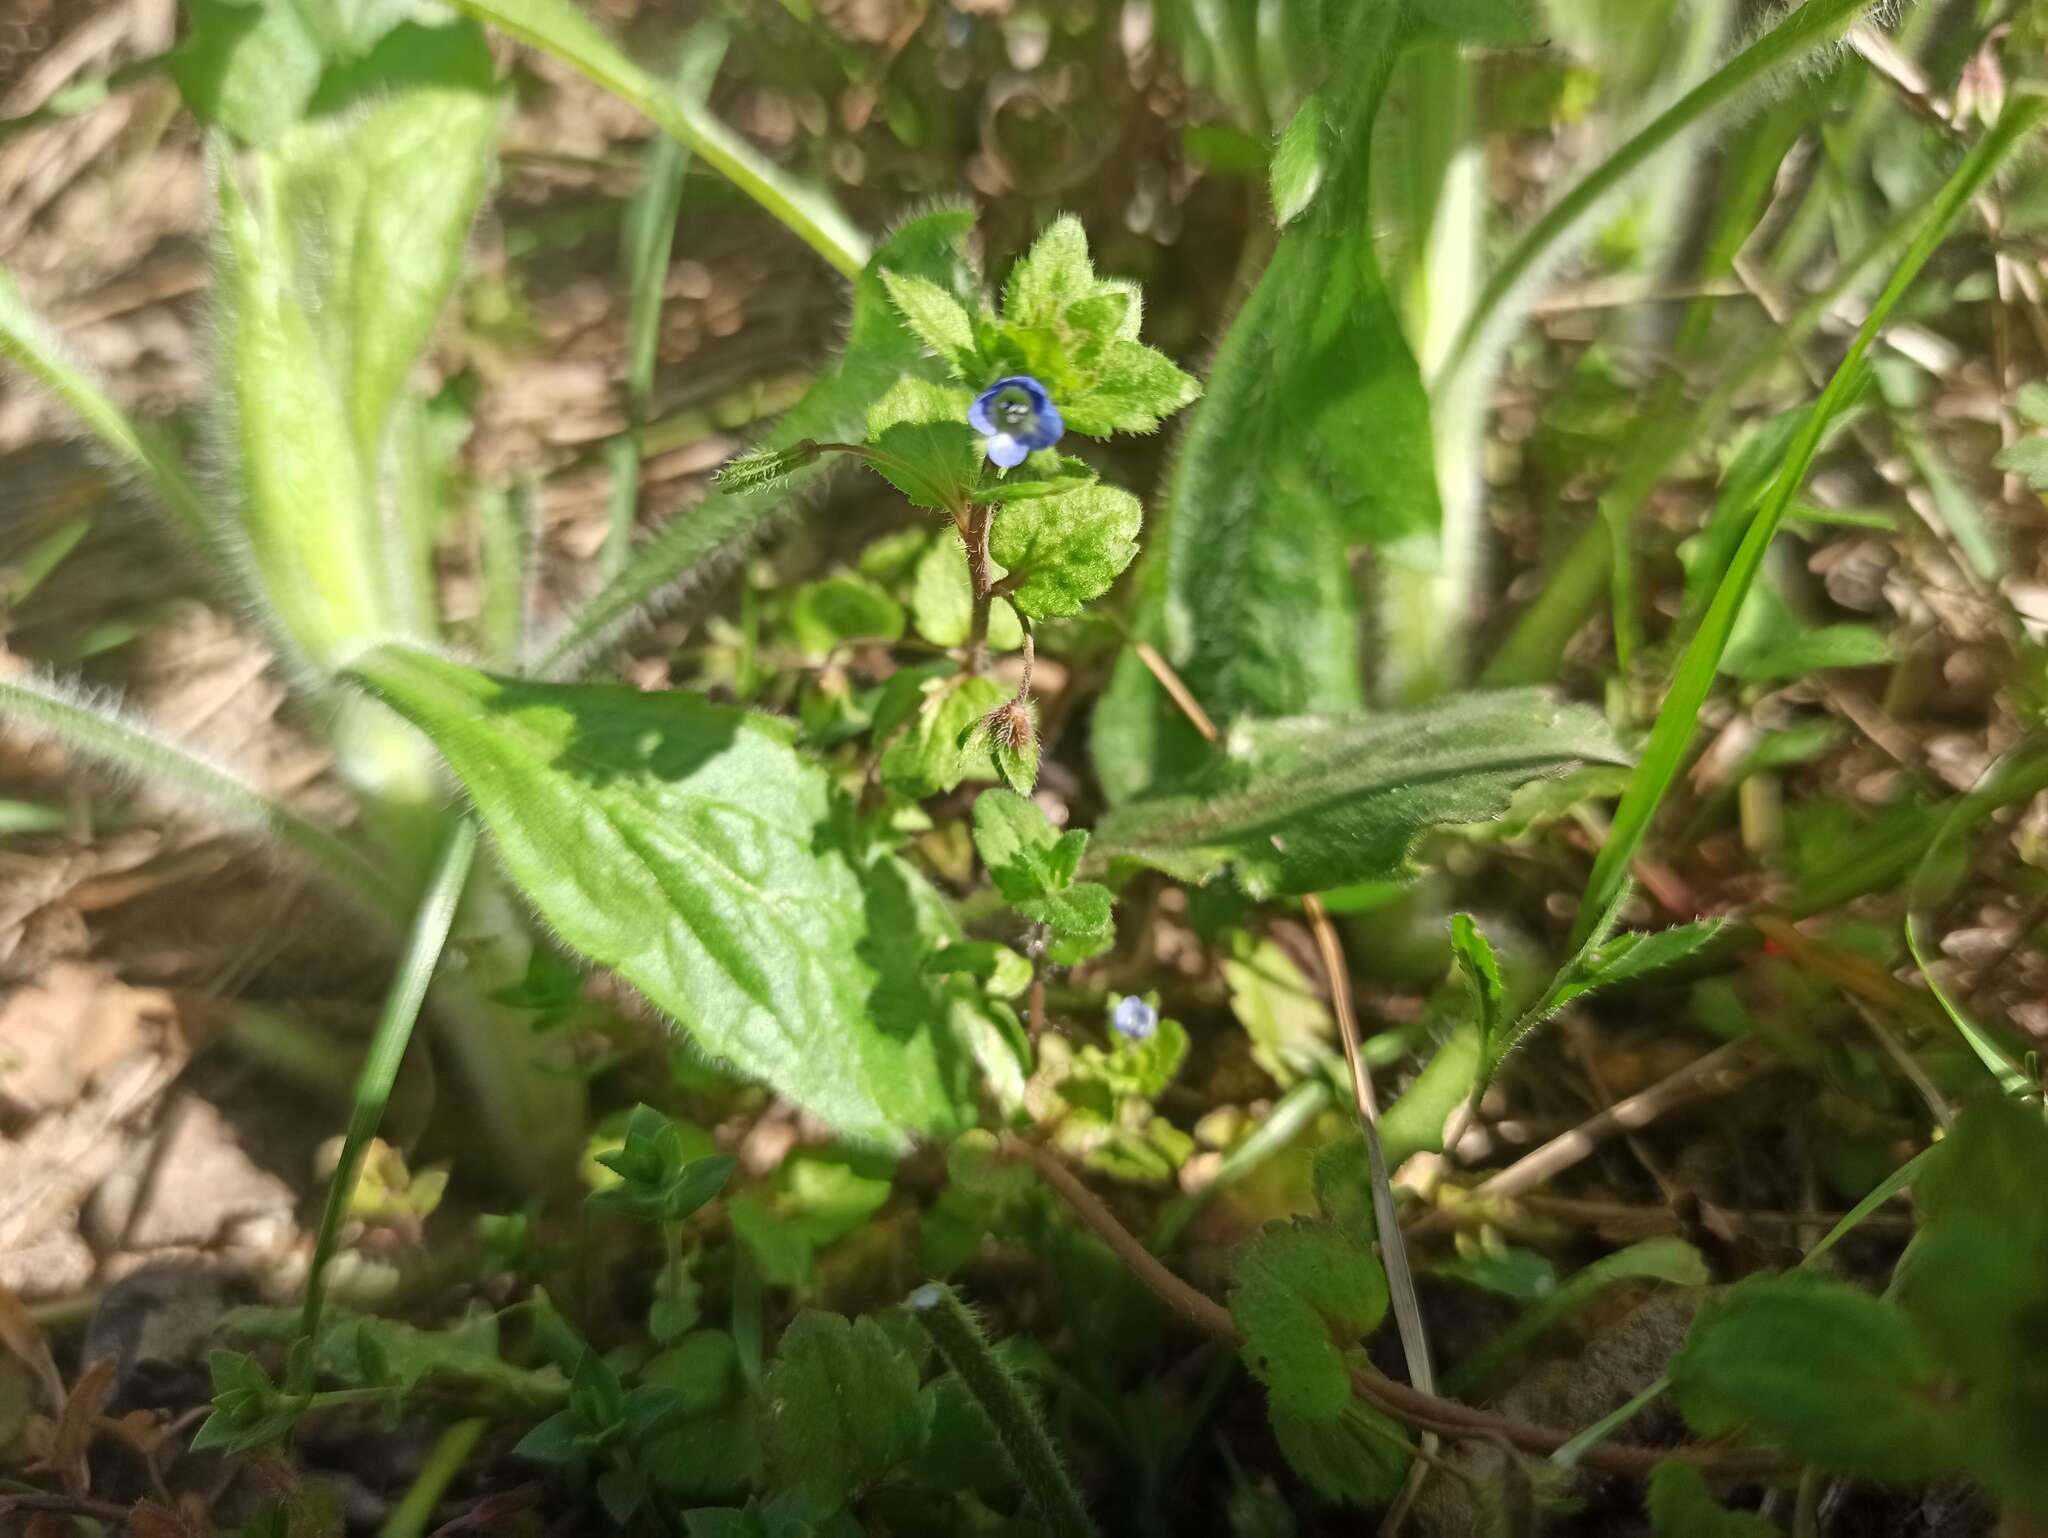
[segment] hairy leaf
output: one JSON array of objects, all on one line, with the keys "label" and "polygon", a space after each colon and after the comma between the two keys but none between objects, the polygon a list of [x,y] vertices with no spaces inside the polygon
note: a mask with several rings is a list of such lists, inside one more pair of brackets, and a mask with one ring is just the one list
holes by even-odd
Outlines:
[{"label": "hairy leaf", "polygon": [[785,1331],[777,1360],[765,1378],[766,1413],[762,1431],[769,1469],[778,1486],[803,1489],[819,1513],[835,1512],[852,1496],[916,1455],[926,1437],[929,1402],[920,1398],[918,1365],[870,1316],[851,1321],[837,1314],[806,1310]]},{"label": "hairy leaf", "polygon": [[1271,1224],[1237,1252],[1229,1301],[1232,1315],[1244,1337],[1243,1355],[1252,1372],[1268,1387],[1275,1409],[1313,1420],[1334,1421],[1353,1400],[1346,1353],[1377,1326],[1389,1302],[1384,1274],[1371,1252],[1334,1226],[1299,1220],[1290,1224]]},{"label": "hairy leaf", "polygon": [[927,950],[955,936],[938,895],[900,860],[864,849],[851,832],[823,771],[800,757],[782,723],[687,696],[611,687],[548,685],[495,677],[408,648],[382,647],[355,663],[356,676],[431,737],[463,782],[513,877],[567,944],[625,976],[672,1016],[700,1049],[771,1086],[848,1137],[899,1149],[915,1134],[956,1130],[973,1118],[967,1049],[955,1034],[946,990],[920,970]]},{"label": "hairy leaf", "polygon": [[[1284,229],[1269,265],[1223,339],[1203,397],[1191,418],[1149,549],[1135,628],[1139,639],[1157,647],[1213,719],[1353,711],[1362,704],[1357,605],[1348,562],[1350,547],[1432,537],[1440,519],[1428,403],[1374,257],[1367,182],[1370,136],[1401,26],[1396,7],[1358,6],[1340,45],[1344,66],[1325,91],[1330,143],[1321,183],[1306,211]],[[1096,717],[1093,753],[1099,774],[1113,802],[1164,783],[1203,753],[1200,741],[1136,655],[1124,654]]]},{"label": "hairy leaf", "polygon": [[1755,1513],[1729,1511],[1716,1503],[1703,1475],[1690,1464],[1671,1461],[1658,1464],[1647,1481],[1646,1502],[1655,1538],[1783,1538],[1779,1527]]},{"label": "hairy leaf", "polygon": [[1534,690],[1462,695],[1422,711],[1346,720],[1312,719],[1242,724],[1231,733],[1224,758],[1188,793],[1131,802],[1106,816],[1096,833],[1096,858],[1129,858],[1197,882],[1229,869],[1252,896],[1309,892],[1401,874],[1411,842],[1428,827],[1498,816],[1518,786],[1595,761],[1617,762],[1622,756],[1598,713],[1580,705],[1559,705]]},{"label": "hairy leaf", "polygon": [[1007,593],[1017,611],[1031,620],[1073,615],[1108,589],[1134,557],[1143,507],[1125,490],[1097,483],[1066,492],[1012,503],[997,511],[990,536],[990,552],[1017,585]]},{"label": "hairy leaf", "polygon": [[1705,1436],[1746,1429],[1824,1467],[1897,1480],[1930,1477],[1956,1464],[1965,1422],[1946,1401],[1943,1364],[1932,1344],[1897,1307],[1845,1284],[1806,1272],[1750,1278],[1702,1309],[1670,1369],[1675,1397],[1689,1424]]}]

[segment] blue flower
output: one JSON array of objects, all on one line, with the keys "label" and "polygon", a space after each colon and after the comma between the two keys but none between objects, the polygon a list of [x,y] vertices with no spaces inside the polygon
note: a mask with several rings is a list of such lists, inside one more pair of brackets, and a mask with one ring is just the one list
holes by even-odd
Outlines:
[{"label": "blue flower", "polygon": [[1018,375],[997,380],[977,397],[968,413],[969,424],[985,437],[987,457],[1004,470],[1018,465],[1032,452],[1054,446],[1064,434],[1064,420],[1040,381],[1030,376]]},{"label": "blue flower", "polygon": [[1145,1000],[1136,996],[1125,996],[1117,1004],[1112,1015],[1112,1026],[1121,1035],[1132,1041],[1142,1041],[1152,1037],[1160,1020],[1157,1009]]}]

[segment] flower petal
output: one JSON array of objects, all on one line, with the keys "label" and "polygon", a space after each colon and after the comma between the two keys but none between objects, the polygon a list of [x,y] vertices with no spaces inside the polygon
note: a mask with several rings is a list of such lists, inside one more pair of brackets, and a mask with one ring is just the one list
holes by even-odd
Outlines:
[{"label": "flower petal", "polygon": [[1012,468],[1023,462],[1032,450],[1029,444],[1007,433],[993,433],[988,436],[986,442],[987,457],[1000,468],[1007,469]]}]

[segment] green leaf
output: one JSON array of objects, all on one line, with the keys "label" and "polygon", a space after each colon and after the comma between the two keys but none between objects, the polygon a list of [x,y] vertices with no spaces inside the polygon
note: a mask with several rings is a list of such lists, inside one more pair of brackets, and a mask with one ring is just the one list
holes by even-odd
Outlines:
[{"label": "green leaf", "polygon": [[1476,1028],[1459,1027],[1446,1037],[1423,1070],[1384,1113],[1379,1130],[1388,1171],[1397,1172],[1415,1153],[1443,1151],[1444,1131],[1450,1116],[1466,1102],[1481,1060],[1479,1033]]},{"label": "green leaf", "polygon": [[804,440],[791,445],[762,447],[739,455],[721,467],[716,478],[717,489],[726,495],[742,496],[765,491],[790,479],[816,463],[821,455],[816,442]]},{"label": "green leaf", "polygon": [[1331,1057],[1335,1026],[1327,1004],[1289,953],[1272,938],[1258,938],[1239,932],[1231,936],[1233,956],[1220,967],[1229,990],[1231,1009],[1250,1039],[1252,1060],[1283,1088],[1321,1069]]},{"label": "green leaf", "polygon": [[1333,1226],[1300,1220],[1270,1224],[1236,1253],[1229,1299],[1230,1312],[1244,1338],[1242,1353],[1252,1372],[1268,1387],[1275,1410],[1325,1423],[1339,1418],[1354,1400],[1346,1354],[1379,1324],[1389,1301],[1384,1274],[1371,1252]]},{"label": "green leaf", "polygon": [[[880,269],[923,276],[947,286],[966,282],[961,246],[973,224],[966,211],[948,210],[909,220],[882,243],[869,267],[854,283],[851,330],[842,356],[764,437],[756,451],[790,451],[807,441],[852,441],[865,436],[868,409],[905,374],[932,368],[917,337],[906,328],[880,283]],[[822,473],[816,461],[797,467],[767,487],[720,483],[711,496],[649,540],[618,575],[587,603],[543,652],[542,670],[554,669],[591,648],[629,622],[679,578],[760,535],[798,507],[785,491]]]},{"label": "green leaf", "polygon": [[906,623],[903,608],[883,590],[862,578],[842,574],[804,585],[797,593],[791,607],[790,626],[800,646],[812,657],[825,657],[846,641],[857,640],[893,642],[901,638]]},{"label": "green leaf", "polygon": [[1115,433],[1150,433],[1166,418],[1195,400],[1201,392],[1195,380],[1162,353],[1133,340],[1113,337],[1087,355],[1085,385],[1061,403],[1068,429],[1089,436],[1105,437]]},{"label": "green leaf", "polygon": [[201,122],[226,130],[246,145],[262,145],[281,135],[301,118],[316,89],[325,61],[320,43],[294,4],[246,4],[238,0],[186,0],[190,24],[186,39],[172,54],[169,69],[187,106]]},{"label": "green leaf", "polygon": [[[911,605],[912,619],[919,635],[937,647],[960,647],[967,641],[972,627],[973,591],[963,543],[957,533],[948,528],[937,534],[918,561],[913,578]],[[996,597],[991,604],[988,641],[994,651],[1011,651],[1021,645],[1022,631],[1017,615],[1006,598]]]},{"label": "green leaf", "polygon": [[1500,1368],[1543,1335],[1569,1312],[1620,1280],[1649,1278],[1689,1287],[1703,1287],[1711,1280],[1698,1250],[1676,1238],[1653,1238],[1631,1246],[1587,1265],[1522,1313],[1515,1323],[1461,1363],[1442,1379],[1441,1392],[1459,1398],[1483,1388]]},{"label": "green leaf", "polygon": [[968,310],[953,294],[928,279],[912,274],[900,274],[884,269],[880,275],[890,297],[906,324],[938,357],[956,378],[976,379],[982,372],[975,336],[974,321]]},{"label": "green leaf", "polygon": [[1410,1462],[1407,1431],[1371,1406],[1353,1402],[1337,1420],[1305,1416],[1283,1410],[1277,1403],[1271,1407],[1271,1423],[1281,1451],[1293,1471],[1324,1497],[1362,1507],[1383,1506],[1394,1498],[1405,1480]]},{"label": "green leaf", "polygon": [[1944,1364],[1931,1343],[1897,1307],[1847,1285],[1807,1272],[1749,1278],[1703,1308],[1670,1368],[1675,1398],[1692,1429],[1708,1437],[1746,1429],[1826,1468],[1902,1481],[1932,1477],[1957,1464],[1965,1422],[1947,1404]]},{"label": "green leaf", "polygon": [[1062,215],[1040,233],[1027,253],[1013,265],[1004,292],[1003,320],[1015,325],[1051,329],[1058,325],[1066,306],[1089,295],[1097,285],[1083,225],[1074,215]]},{"label": "green leaf", "polygon": [[1410,17],[1417,26],[1460,42],[1509,47],[1526,46],[1544,41],[1522,0],[1408,0]]},{"label": "green leaf", "polygon": [[925,1439],[927,1402],[919,1397],[919,1367],[870,1316],[852,1322],[836,1314],[808,1311],[798,1315],[783,1336],[778,1357],[763,1384],[767,1405],[762,1434],[770,1477],[780,1486],[803,1490],[819,1513],[829,1513],[918,1453]]},{"label": "green leaf", "polygon": [[1040,763],[1041,747],[1037,729],[1035,702],[1026,699],[1012,701],[989,718],[984,728],[990,738],[990,748],[998,774],[1014,793],[1028,796],[1035,787]]},{"label": "green leaf", "polygon": [[1494,948],[1469,913],[1453,914],[1450,923],[1451,944],[1456,963],[1466,982],[1472,998],[1483,1051],[1490,1052],[1505,1020],[1506,992]]},{"label": "green leaf", "polygon": [[1429,827],[1499,816],[1516,789],[1532,780],[1565,773],[1587,762],[1622,759],[1601,716],[1583,705],[1557,704],[1535,690],[1461,694],[1424,710],[1366,718],[1243,723],[1230,733],[1224,757],[1186,794],[1133,801],[1106,816],[1096,832],[1097,857],[1137,859],[1185,880],[1200,881],[1228,869],[1254,897],[1321,891],[1352,882],[1400,875],[1413,840]]},{"label": "green leaf", "polygon": [[2039,1456],[2039,1429],[2048,1415],[2048,1383],[2033,1345],[2048,1317],[2048,1217],[2039,1195],[2048,1185],[2048,1129],[2037,1106],[2005,1099],[1973,1107],[1962,1116],[1913,1187],[1923,1226],[1898,1267],[1897,1299],[1963,1380],[1970,1413],[1969,1458],[1977,1477],[2001,1496],[2031,1510],[2048,1511],[2048,1472]]},{"label": "green leaf", "polygon": [[913,376],[900,379],[866,413],[867,440],[874,452],[867,462],[917,506],[946,511],[964,503],[980,473],[981,450],[965,418],[969,402],[964,392]]},{"label": "green leaf", "polygon": [[1009,504],[996,513],[990,535],[990,553],[1010,574],[1009,599],[1019,613],[1033,620],[1070,616],[1109,588],[1134,557],[1143,508],[1127,491],[1098,483],[1067,492]]},{"label": "green leaf", "polygon": [[1324,108],[1320,97],[1312,94],[1302,102],[1287,126],[1273,152],[1270,170],[1271,193],[1275,224],[1284,227],[1294,222],[1310,206],[1322,181],[1324,169]]},{"label": "green leaf", "polygon": [[966,780],[994,780],[997,776],[986,734],[978,729],[985,715],[1009,698],[1009,691],[991,678],[963,675],[923,682],[923,698],[911,723],[883,752],[879,772],[882,783],[916,800],[947,792]]},{"label": "green leaf", "polygon": [[[340,128],[310,125],[279,142],[273,151],[279,214],[289,223],[305,299],[320,325],[331,364],[344,383],[355,444],[366,466],[374,466],[393,408],[460,272],[470,228],[485,189],[502,104],[495,90],[418,85],[344,119]],[[482,57],[488,82],[488,54],[481,34],[466,22],[459,32]]]},{"label": "green leaf", "polygon": [[[1370,212],[1368,147],[1400,24],[1395,7],[1356,6],[1336,53],[1346,64],[1325,96],[1331,132],[1323,188],[1306,213],[1284,229],[1267,269],[1226,333],[1187,430],[1150,540],[1134,627],[1138,639],[1157,648],[1213,719],[1353,711],[1362,704],[1357,603],[1348,561],[1352,546],[1434,540],[1440,518],[1428,400],[1377,265]],[[1096,716],[1092,754],[1113,803],[1166,781],[1204,756],[1202,742],[1136,655],[1125,653]]]},{"label": "green leaf", "polygon": [[216,286],[221,362],[229,385],[244,525],[264,591],[290,638],[318,665],[327,666],[368,637],[387,633],[389,588],[370,476],[352,436],[346,369],[300,298],[303,276],[287,207],[277,195],[277,179],[291,184],[290,169],[261,158],[252,167],[255,201],[245,198],[234,170],[224,167],[218,179],[224,240]]},{"label": "green leaf", "polygon": [[1755,1513],[1728,1511],[1715,1501],[1703,1475],[1693,1465],[1668,1460],[1657,1465],[1647,1480],[1646,1502],[1655,1538],[1782,1538],[1779,1527]]},{"label": "green leaf", "polygon": [[1008,999],[1021,996],[1031,983],[1032,967],[1027,958],[1000,942],[982,940],[961,942],[945,946],[927,961],[925,969],[934,974],[964,973],[982,979],[987,990],[994,997]]},{"label": "green leaf", "polygon": [[974,1118],[967,1053],[952,1029],[944,991],[919,971],[927,949],[956,935],[939,897],[901,861],[862,847],[824,772],[795,752],[784,724],[688,696],[611,687],[547,685],[490,676],[414,650],[384,646],[355,663],[356,676],[435,741],[491,831],[506,868],[567,945],[627,978],[674,1018],[698,1048],[769,1085],[847,1137],[900,1149],[915,1134],[956,1130]]},{"label": "green leaf", "polygon": [[1016,902],[1017,911],[1035,922],[1044,923],[1052,933],[1046,956],[1057,965],[1076,965],[1106,951],[1114,942],[1113,895],[1108,888],[1094,882],[1081,882],[1041,897]]},{"label": "green leaf", "polygon": [[1061,834],[1037,805],[1018,792],[998,789],[981,793],[973,808],[973,837],[976,849],[1001,893],[1013,902],[1055,893],[1070,884],[1089,839],[1085,829]]}]

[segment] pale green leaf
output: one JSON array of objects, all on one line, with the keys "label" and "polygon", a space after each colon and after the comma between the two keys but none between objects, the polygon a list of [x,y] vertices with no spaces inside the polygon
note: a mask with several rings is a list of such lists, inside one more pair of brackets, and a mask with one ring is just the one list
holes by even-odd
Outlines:
[{"label": "pale green leaf", "polygon": [[977,796],[973,810],[973,838],[977,851],[999,890],[1012,901],[1043,895],[1066,885],[1072,869],[1060,878],[1053,858],[1063,839],[1044,812],[1023,794],[994,788]]},{"label": "pale green leaf", "polygon": [[1132,858],[1196,882],[1229,869],[1253,896],[1320,891],[1357,881],[1399,876],[1414,838],[1430,827],[1497,816],[1520,785],[1595,761],[1616,761],[1623,757],[1599,714],[1581,705],[1558,704],[1536,690],[1467,693],[1421,711],[1342,720],[1310,719],[1241,725],[1231,733],[1224,756],[1191,793],[1130,802],[1105,818],[1096,831],[1096,858]]},{"label": "pale green leaf", "polygon": [[169,69],[186,104],[201,122],[226,130],[245,145],[260,145],[280,136],[300,119],[317,87],[325,61],[321,43],[296,6],[289,4],[248,4],[230,0],[186,0],[190,22],[186,38],[172,54]]},{"label": "pale green leaf", "polygon": [[1232,958],[1221,964],[1233,1012],[1251,1040],[1251,1057],[1273,1080],[1284,1087],[1318,1070],[1330,1060],[1335,1023],[1322,997],[1287,951],[1271,938],[1255,939],[1241,932],[1232,935]]},{"label": "pale green leaf", "polygon": [[1068,492],[1010,504],[997,511],[990,536],[990,554],[1010,572],[1008,598],[1020,614],[1034,620],[1077,614],[1083,606],[1106,591],[1135,555],[1143,508],[1129,492],[1099,483]]},{"label": "pale green leaf", "polygon": [[925,970],[936,975],[960,973],[981,979],[989,994],[1002,999],[1017,998],[1028,988],[1032,977],[1032,966],[1028,959],[1010,947],[995,941],[979,940],[950,944],[938,951],[927,961]]},{"label": "pale green leaf", "polygon": [[909,328],[928,346],[956,377],[972,379],[981,372],[973,319],[966,307],[953,294],[928,279],[912,274],[900,274],[884,269],[880,275],[890,297]]},{"label": "pale green leaf", "polygon": [[[957,533],[946,529],[937,535],[919,559],[914,572],[910,608],[917,633],[937,647],[964,646],[972,630],[973,589],[964,546]],[[1016,612],[1007,599],[996,597],[991,604],[987,639],[992,650],[999,652],[1015,650],[1022,642],[1022,628]]]},{"label": "pale green leaf", "polygon": [[1194,400],[1201,393],[1196,381],[1163,354],[1136,341],[1113,338],[1089,357],[1090,380],[1084,388],[1061,403],[1068,429],[1085,435],[1101,437],[1119,432],[1146,433],[1155,430],[1163,420]]},{"label": "pale green leaf", "polygon": [[1072,215],[1062,215],[1042,231],[1026,254],[1011,268],[1004,296],[1004,320],[1018,326],[1049,328],[1056,327],[1066,306],[1089,295],[1096,283],[1084,226]]},{"label": "pale green leaf", "polygon": [[1506,992],[1497,957],[1491,944],[1469,913],[1452,914],[1450,929],[1453,955],[1470,991],[1483,1047],[1490,1048],[1505,1021]]},{"label": "pale green leaf", "polygon": [[1104,952],[1114,943],[1113,895],[1108,888],[1094,882],[1080,882],[1040,897],[1026,899],[1016,903],[1017,910],[1027,918],[1046,925],[1052,934],[1045,954],[1057,965],[1076,965]]},{"label": "pale green leaf", "polygon": [[1410,1440],[1406,1430],[1372,1406],[1354,1402],[1335,1420],[1289,1413],[1276,1403],[1270,1408],[1274,1436],[1289,1466],[1318,1493],[1331,1500],[1362,1507],[1381,1506],[1392,1500],[1401,1488],[1412,1460],[1404,1449]]},{"label": "pale green leaf", "polygon": [[795,752],[784,724],[684,695],[614,687],[549,685],[494,677],[418,651],[384,646],[356,662],[355,674],[435,741],[491,831],[504,865],[560,938],[583,955],[617,971],[673,1017],[700,1051],[764,1082],[847,1137],[899,1149],[914,1135],[955,1131],[974,1119],[969,1052],[952,1032],[946,990],[920,972],[925,954],[957,935],[938,895],[899,860],[861,847],[825,773]]}]

